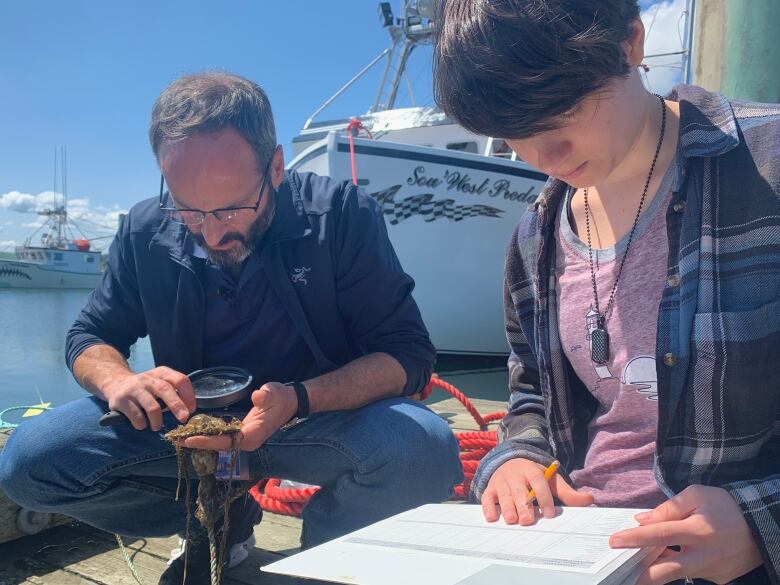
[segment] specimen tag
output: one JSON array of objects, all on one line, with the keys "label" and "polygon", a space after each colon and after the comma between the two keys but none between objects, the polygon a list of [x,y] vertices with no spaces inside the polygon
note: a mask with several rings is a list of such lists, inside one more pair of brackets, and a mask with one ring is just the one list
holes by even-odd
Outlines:
[{"label": "specimen tag", "polygon": [[219,480],[243,480],[247,481],[250,480],[248,454],[244,451],[239,451],[235,458],[233,465],[233,473],[231,477],[230,470],[232,454],[230,451],[218,451],[218,457],[217,468],[215,474],[215,478]]}]

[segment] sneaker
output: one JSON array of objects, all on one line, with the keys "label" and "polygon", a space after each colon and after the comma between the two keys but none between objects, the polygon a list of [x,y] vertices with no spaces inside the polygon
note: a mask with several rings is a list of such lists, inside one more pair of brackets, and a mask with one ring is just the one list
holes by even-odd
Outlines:
[{"label": "sneaker", "polygon": [[[211,585],[210,558],[208,539],[205,534],[187,542],[181,538],[179,547],[171,551],[171,557],[165,570],[160,577],[158,585]],[[223,565],[223,571],[234,567],[244,561],[255,544],[255,538],[253,532],[254,526],[259,523],[262,517],[262,510],[256,501],[249,494],[231,504],[229,512],[229,525],[226,549],[226,559]],[[222,534],[218,530],[217,535],[218,546]],[[185,557],[187,565],[185,582]]]}]

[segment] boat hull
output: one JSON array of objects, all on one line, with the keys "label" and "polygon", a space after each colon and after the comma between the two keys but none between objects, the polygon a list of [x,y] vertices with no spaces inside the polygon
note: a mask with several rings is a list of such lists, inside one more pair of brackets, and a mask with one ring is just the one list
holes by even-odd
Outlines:
[{"label": "boat hull", "polygon": [[24,288],[79,289],[91,289],[96,287],[100,281],[103,273],[82,273],[58,270],[54,268],[27,262],[0,259],[0,288]]},{"label": "boat hull", "polygon": [[[355,138],[356,165],[359,183],[379,204],[383,211],[391,240],[404,269],[416,282],[415,297],[439,353],[508,354],[508,347],[504,331],[502,286],[505,251],[519,217],[540,192],[546,177],[523,163],[442,149]],[[295,170],[314,172],[343,180],[351,180],[351,157],[348,137],[334,133],[299,154],[289,165]]]}]

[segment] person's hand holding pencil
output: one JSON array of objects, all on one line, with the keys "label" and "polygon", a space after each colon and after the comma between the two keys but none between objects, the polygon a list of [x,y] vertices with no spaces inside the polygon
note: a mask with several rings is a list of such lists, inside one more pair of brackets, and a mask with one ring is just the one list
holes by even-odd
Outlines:
[{"label": "person's hand holding pencil", "polygon": [[[543,476],[546,482],[550,480],[557,470],[561,464],[555,459],[545,470]],[[532,488],[527,495],[527,503],[533,503],[536,499],[536,491]]]},{"label": "person's hand holding pencil", "polygon": [[536,501],[544,518],[551,518],[555,516],[555,499],[565,506],[588,506],[593,504],[593,494],[577,492],[557,472],[559,464],[556,460],[546,467],[530,460],[518,458],[509,461],[500,466],[493,474],[482,496],[481,501],[485,518],[489,522],[495,521],[502,515],[506,524],[516,524],[529,525],[534,523],[536,518],[534,503]]}]

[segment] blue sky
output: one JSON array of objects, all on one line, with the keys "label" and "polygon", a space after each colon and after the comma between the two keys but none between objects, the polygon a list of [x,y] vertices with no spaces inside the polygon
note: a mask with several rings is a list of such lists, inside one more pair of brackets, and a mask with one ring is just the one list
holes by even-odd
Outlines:
[{"label": "blue sky", "polygon": [[[68,145],[68,190],[73,214],[113,229],[118,212],[155,193],[159,174],[146,137],[151,107],[158,93],[180,74],[210,69],[232,70],[261,84],[268,92],[275,114],[278,139],[290,160],[290,142],[310,114],[355,73],[390,43],[387,33],[379,25],[375,0],[269,0],[210,2],[203,0],[135,0],[126,2],[74,0],[10,0],[0,5],[0,250],[9,250],[31,232],[38,219],[34,212],[51,197],[55,146]],[[679,50],[677,23],[684,0],[641,1],[646,25],[656,14],[648,49],[653,51]],[[363,114],[374,101],[380,69],[338,100],[323,118]],[[429,52],[420,52],[410,71],[418,105],[431,103]],[[660,67],[650,73],[656,91],[662,91],[680,76],[678,68]]]}]

